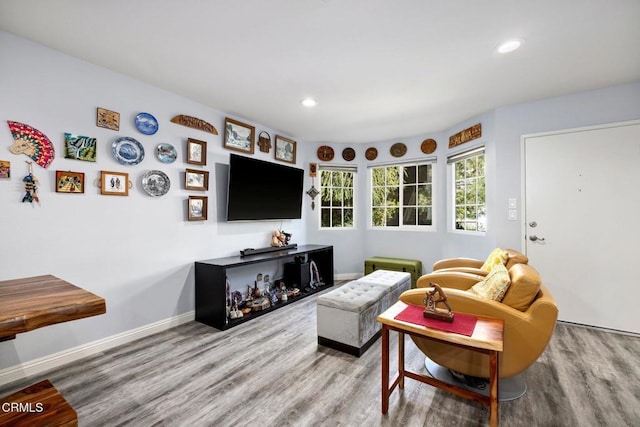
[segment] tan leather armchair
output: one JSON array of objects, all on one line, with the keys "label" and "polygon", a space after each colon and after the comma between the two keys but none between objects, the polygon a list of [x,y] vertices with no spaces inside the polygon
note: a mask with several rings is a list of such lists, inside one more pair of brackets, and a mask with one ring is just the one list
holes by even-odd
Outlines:
[{"label": "tan leather armchair", "polygon": [[[400,295],[399,299],[405,303],[424,306],[423,300],[426,294],[425,287],[429,287],[431,282],[439,284],[443,289],[453,311],[504,319],[504,349],[500,356],[500,378],[510,377],[521,373],[537,360],[548,344],[554,331],[558,314],[557,304],[535,269],[528,265],[520,263],[512,266],[509,270],[511,284],[502,302],[498,302],[480,297],[465,291],[476,283],[484,279],[484,277],[461,272],[436,272],[422,276],[417,282],[417,288],[409,290]],[[466,375],[485,378],[489,378],[489,365],[488,356],[462,349],[448,344],[412,337],[415,343],[425,355],[435,363]]]},{"label": "tan leather armchair", "polygon": [[[481,268],[485,261],[471,258],[458,258],[450,258],[439,260],[434,263],[432,271],[457,271],[486,276],[489,272],[481,269]],[[513,249],[504,249],[508,254],[508,258],[505,264],[507,270],[517,263],[528,264],[528,258],[525,254]]]}]

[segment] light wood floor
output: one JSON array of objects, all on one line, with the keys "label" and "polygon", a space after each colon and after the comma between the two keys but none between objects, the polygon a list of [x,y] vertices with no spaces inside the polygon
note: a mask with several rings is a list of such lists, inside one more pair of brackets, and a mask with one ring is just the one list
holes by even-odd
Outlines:
[{"label": "light wood floor", "polygon": [[[403,391],[393,393],[388,414],[383,417],[381,410],[380,339],[360,358],[316,346],[316,296],[312,296],[235,328],[222,332],[195,322],[131,343],[23,382],[0,388],[0,395],[48,377],[78,413],[81,426],[444,426],[480,426],[488,423],[488,408],[408,379]],[[550,346],[543,355],[525,374],[529,390],[523,398],[500,404],[501,425],[506,426],[640,426],[640,338],[559,323]],[[407,368],[424,373],[424,357],[407,337]],[[392,333],[392,349],[397,347],[397,336]]]}]

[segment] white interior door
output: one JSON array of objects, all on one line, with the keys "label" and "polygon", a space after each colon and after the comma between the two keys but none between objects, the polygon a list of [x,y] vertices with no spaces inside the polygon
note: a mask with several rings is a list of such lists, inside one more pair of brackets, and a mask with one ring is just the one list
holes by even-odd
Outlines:
[{"label": "white interior door", "polygon": [[523,137],[524,167],[524,193],[525,249],[532,266],[537,269],[559,305],[559,320],[631,332],[640,333],[640,257],[638,247],[640,232],[640,121],[630,122]]}]

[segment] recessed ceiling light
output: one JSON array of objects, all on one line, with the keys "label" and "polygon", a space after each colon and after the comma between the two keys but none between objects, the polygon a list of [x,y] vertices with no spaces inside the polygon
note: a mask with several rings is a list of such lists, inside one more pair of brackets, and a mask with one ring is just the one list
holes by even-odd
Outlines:
[{"label": "recessed ceiling light", "polygon": [[521,46],[522,42],[519,40],[510,40],[505,42],[504,42],[498,46],[497,51],[500,53],[508,53],[513,51],[517,49]]},{"label": "recessed ceiling light", "polygon": [[312,98],[306,98],[301,101],[301,103],[302,105],[309,108],[314,107],[319,103],[314,99]]}]

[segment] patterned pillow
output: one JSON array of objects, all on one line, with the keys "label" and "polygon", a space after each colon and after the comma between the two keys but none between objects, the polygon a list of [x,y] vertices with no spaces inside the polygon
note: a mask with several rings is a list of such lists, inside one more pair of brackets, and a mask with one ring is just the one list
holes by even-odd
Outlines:
[{"label": "patterned pillow", "polygon": [[484,298],[501,302],[511,283],[508,271],[504,265],[499,263],[491,271],[484,280],[473,285],[469,291],[474,294]]},{"label": "patterned pillow", "polygon": [[489,255],[480,269],[490,272],[496,264],[505,264],[508,258],[508,252],[499,248],[495,248]]}]

